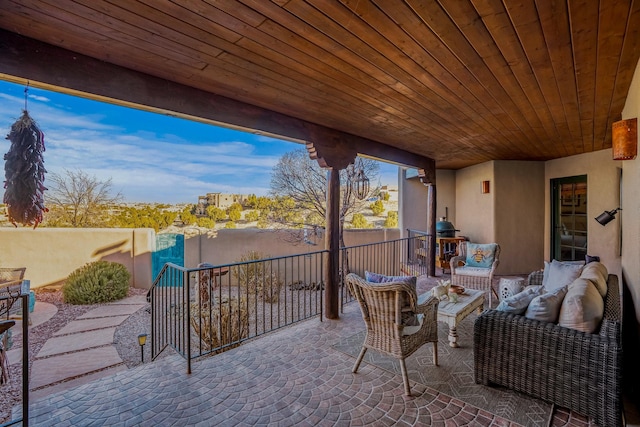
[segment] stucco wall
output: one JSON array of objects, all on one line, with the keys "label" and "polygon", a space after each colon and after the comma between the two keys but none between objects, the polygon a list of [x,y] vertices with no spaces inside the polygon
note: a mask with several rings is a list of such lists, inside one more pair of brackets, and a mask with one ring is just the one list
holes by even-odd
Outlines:
[{"label": "stucco wall", "polygon": [[587,242],[588,254],[600,256],[601,260],[607,267],[610,273],[621,275],[621,259],[619,255],[620,229],[620,221],[618,217],[604,227],[596,222],[594,218],[605,210],[612,210],[620,205],[619,176],[620,161],[612,161],[612,154],[610,149],[589,153],[548,161],[545,165],[545,244],[544,249],[545,259],[549,260],[551,241],[550,219],[551,213],[550,201],[551,195],[550,180],[559,178],[583,175],[587,175],[587,231],[588,235]]},{"label": "stucco wall", "polygon": [[[459,231],[458,235],[468,237],[471,242],[486,243],[495,242],[494,205],[495,191],[494,162],[485,162],[485,163],[459,170],[456,174],[456,204],[455,217],[450,220]],[[481,184],[485,179],[490,181],[490,193],[482,195]]]},{"label": "stucco wall", "polygon": [[[187,236],[185,240],[185,266],[189,268],[196,267],[201,261],[217,265],[229,264],[239,261],[242,255],[246,254],[249,250],[259,252],[266,256],[273,257],[300,254],[322,250],[325,248],[324,233],[316,238],[309,238],[317,245],[308,245],[303,243],[295,244],[291,243],[291,234],[286,230],[229,229],[224,229],[213,233]],[[371,229],[367,230],[344,230],[345,245],[351,246],[377,242],[396,239],[400,238],[400,229]]]},{"label": "stucco wall", "polygon": [[528,161],[495,161],[494,166],[494,179],[491,190],[494,194],[495,230],[494,241],[500,244],[501,249],[500,262],[497,273],[505,275],[512,274],[525,274],[543,267],[544,251],[544,163]]},{"label": "stucco wall", "polygon": [[[628,288],[635,307],[636,318],[640,325],[640,158],[620,162],[623,170],[622,177],[622,204],[623,210],[619,215],[622,222],[624,233],[622,243],[622,258],[621,262],[622,274],[622,279]],[[622,114],[622,119],[640,118],[640,63],[636,69]]]},{"label": "stucco wall", "polygon": [[0,265],[10,267],[26,267],[25,279],[29,279],[32,288],[62,283],[71,272],[89,262],[104,260],[118,262],[126,266],[132,275],[131,285],[135,287],[148,287],[151,282],[151,254],[155,246],[154,229],[94,229],[40,228],[34,230],[30,228],[1,228],[0,233]]},{"label": "stucco wall", "polygon": [[[399,227],[403,234],[408,229],[427,231],[428,187],[423,184],[418,177],[405,179],[405,171],[400,168],[399,183]],[[443,217],[448,215],[449,220],[453,222],[456,211],[456,172],[452,170],[436,170],[436,219]]]}]

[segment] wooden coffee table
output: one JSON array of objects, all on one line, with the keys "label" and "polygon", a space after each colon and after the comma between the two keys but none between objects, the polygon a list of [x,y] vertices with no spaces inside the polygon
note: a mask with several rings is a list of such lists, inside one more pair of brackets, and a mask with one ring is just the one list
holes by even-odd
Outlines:
[{"label": "wooden coffee table", "polygon": [[[457,324],[478,308],[481,311],[484,303],[484,291],[470,289],[466,289],[464,293],[458,296],[458,302],[454,303],[447,300],[441,300],[438,306],[437,320],[449,324],[449,332],[448,339],[450,347],[460,347],[457,343],[458,336],[457,333]],[[430,293],[425,293],[426,297],[430,296]],[[419,303],[422,298],[419,298]]]}]

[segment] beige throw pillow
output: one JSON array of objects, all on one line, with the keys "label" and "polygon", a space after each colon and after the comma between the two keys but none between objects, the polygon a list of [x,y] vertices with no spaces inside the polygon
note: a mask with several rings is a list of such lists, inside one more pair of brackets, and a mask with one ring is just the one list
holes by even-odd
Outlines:
[{"label": "beige throw pillow", "polygon": [[598,328],[603,317],[604,311],[604,302],[597,289],[591,281],[583,278],[578,278],[568,287],[568,291],[561,306],[558,324],[561,326],[578,330],[589,333],[595,332]]},{"label": "beige throw pillow", "polygon": [[582,278],[587,279],[592,281],[598,290],[603,299],[606,295],[607,291],[607,284],[608,272],[606,268],[602,263],[598,262],[591,262],[584,267],[580,276]]}]

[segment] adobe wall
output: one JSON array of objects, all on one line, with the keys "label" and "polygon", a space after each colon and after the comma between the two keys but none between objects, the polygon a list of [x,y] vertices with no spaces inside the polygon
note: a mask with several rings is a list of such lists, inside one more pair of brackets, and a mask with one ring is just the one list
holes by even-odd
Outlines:
[{"label": "adobe wall", "polygon": [[82,229],[60,228],[0,228],[0,265],[10,267],[26,267],[25,279],[29,279],[32,288],[61,284],[71,272],[87,263],[99,260],[113,261],[125,265],[132,275],[130,286],[139,287],[148,287],[151,282],[151,254],[155,244],[155,233],[153,229]]}]

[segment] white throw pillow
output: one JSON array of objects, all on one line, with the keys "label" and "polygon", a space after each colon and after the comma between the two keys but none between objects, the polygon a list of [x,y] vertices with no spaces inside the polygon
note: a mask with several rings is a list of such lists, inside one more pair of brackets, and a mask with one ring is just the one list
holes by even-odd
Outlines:
[{"label": "white throw pillow", "polygon": [[604,311],[604,302],[596,287],[589,279],[578,278],[569,286],[568,291],[562,303],[558,323],[561,326],[578,330],[589,333],[595,332],[598,328],[603,317]]},{"label": "white throw pillow", "polygon": [[535,297],[530,303],[525,313],[525,317],[536,320],[555,323],[558,318],[562,302],[565,296],[568,291],[568,287],[562,287],[550,292]]},{"label": "white throw pillow", "polygon": [[552,292],[557,289],[567,286],[572,283],[575,279],[579,277],[584,265],[584,262],[580,263],[572,262],[562,262],[554,260],[549,264],[547,281],[545,282],[543,277],[543,286],[547,292]]},{"label": "white throw pillow", "polygon": [[502,300],[496,308],[499,311],[503,311],[508,313],[521,314],[525,313],[530,302],[542,292],[542,287],[529,287],[529,288],[517,294]]},{"label": "white throw pillow", "polygon": [[584,267],[581,273],[580,277],[586,279],[591,280],[594,284],[603,298],[606,296],[607,290],[607,284],[608,272],[606,268],[602,263],[598,262],[591,262]]}]

